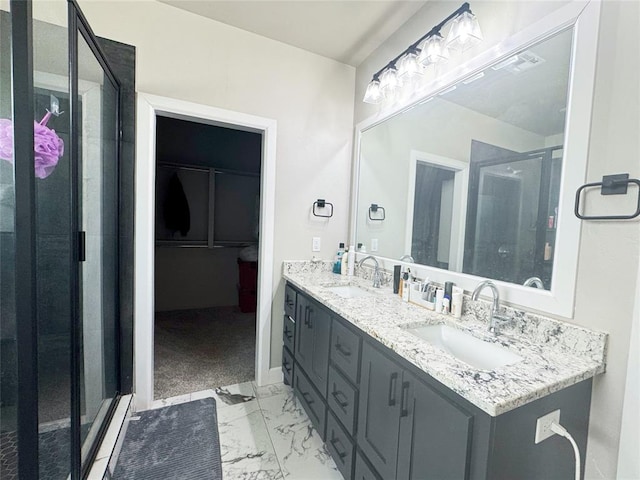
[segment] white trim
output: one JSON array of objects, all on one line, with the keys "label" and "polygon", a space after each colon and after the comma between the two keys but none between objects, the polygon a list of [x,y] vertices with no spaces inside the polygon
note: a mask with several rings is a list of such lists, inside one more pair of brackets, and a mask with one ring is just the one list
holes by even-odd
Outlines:
[{"label": "white trim", "polygon": [[430,153],[416,150],[411,150],[410,154],[406,225],[405,242],[404,252],[411,254],[412,248],[415,188],[415,182],[417,163],[421,162],[439,166],[455,172],[454,183],[454,195],[450,243],[449,270],[460,271],[462,266],[464,254],[464,240],[466,220],[466,210],[468,190],[469,164],[466,162]]},{"label": "white trim", "polygon": [[262,133],[263,137],[261,178],[261,196],[258,293],[256,319],[256,383],[261,386],[271,383],[272,375],[269,368],[271,335],[271,307],[273,291],[273,279],[276,155],[276,134],[277,124],[275,120],[159,96],[137,93],[137,102],[136,196],[135,239],[134,354],[134,407],[137,412],[149,409],[153,403],[153,384],[154,288],[155,149],[156,115],[185,119],[194,119],[215,125],[229,126],[233,128]]},{"label": "white trim", "polygon": [[[581,223],[573,214],[573,195],[585,179],[590,133],[601,0],[586,1],[574,1],[561,8],[462,65],[456,67],[431,83],[421,92],[415,94],[405,102],[371,116],[356,125],[355,140],[354,178],[360,169],[360,144],[363,132],[435,95],[461,80],[471,77],[492,64],[510,56],[519,50],[551,36],[561,30],[573,25],[572,69],[567,106],[567,118],[561,192],[559,202],[559,214],[551,292],[503,282],[496,282],[506,303],[536,311],[573,318]],[[465,274],[413,264],[412,271],[437,282],[452,281],[462,288],[471,292],[481,278]],[[356,244],[357,206],[359,179],[353,178],[353,185],[350,232],[351,243]],[[398,260],[380,258],[388,269]]]}]

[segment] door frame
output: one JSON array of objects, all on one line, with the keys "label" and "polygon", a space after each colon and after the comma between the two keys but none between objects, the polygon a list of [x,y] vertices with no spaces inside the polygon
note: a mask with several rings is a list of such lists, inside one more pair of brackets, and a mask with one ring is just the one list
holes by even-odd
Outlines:
[{"label": "door frame", "polygon": [[413,239],[413,231],[415,187],[418,163],[424,163],[446,169],[454,172],[454,196],[452,226],[450,241],[449,269],[455,271],[461,271],[464,252],[464,241],[459,240],[465,238],[466,218],[462,212],[466,212],[469,177],[469,163],[455,159],[417,150],[411,150],[409,162],[409,176],[407,192],[407,209],[405,239],[405,253],[411,255]]},{"label": "door frame", "polygon": [[151,409],[154,399],[154,333],[155,205],[156,119],[158,115],[254,132],[263,134],[261,176],[258,286],[256,320],[256,335],[255,380],[258,385],[266,385],[281,380],[281,370],[270,368],[271,322],[271,307],[273,292],[276,155],[276,140],[277,124],[276,120],[165,97],[137,92],[135,203],[135,217],[134,266],[135,270],[134,317],[134,410],[139,411]]}]

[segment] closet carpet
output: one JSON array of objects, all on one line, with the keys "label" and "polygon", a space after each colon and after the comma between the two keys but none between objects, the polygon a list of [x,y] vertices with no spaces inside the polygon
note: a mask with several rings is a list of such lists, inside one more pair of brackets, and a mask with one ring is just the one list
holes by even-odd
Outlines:
[{"label": "closet carpet", "polygon": [[242,313],[237,306],[162,312],[155,312],[155,322],[154,397],[160,399],[253,380],[255,376],[255,342],[256,336],[255,313]]}]

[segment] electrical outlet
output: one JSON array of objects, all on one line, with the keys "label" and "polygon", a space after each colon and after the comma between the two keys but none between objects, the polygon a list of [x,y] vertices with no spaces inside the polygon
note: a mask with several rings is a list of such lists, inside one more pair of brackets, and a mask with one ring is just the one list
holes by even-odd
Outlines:
[{"label": "electrical outlet", "polygon": [[377,252],[378,250],[378,239],[374,238],[375,239],[371,239],[371,251],[373,252]]},{"label": "electrical outlet", "polygon": [[535,445],[556,434],[551,430],[551,424],[553,423],[560,424],[560,410],[555,410],[537,419],[536,427],[535,440]]},{"label": "electrical outlet", "polygon": [[312,240],[312,251],[315,252],[320,252],[321,248],[321,238],[319,237],[313,237]]}]

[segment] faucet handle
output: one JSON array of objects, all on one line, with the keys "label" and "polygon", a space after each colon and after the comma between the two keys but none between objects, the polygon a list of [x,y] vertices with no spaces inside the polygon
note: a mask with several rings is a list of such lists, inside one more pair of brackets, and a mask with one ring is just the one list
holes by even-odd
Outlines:
[{"label": "faucet handle", "polygon": [[493,318],[496,323],[505,324],[513,321],[515,317],[500,314],[494,313]]}]

